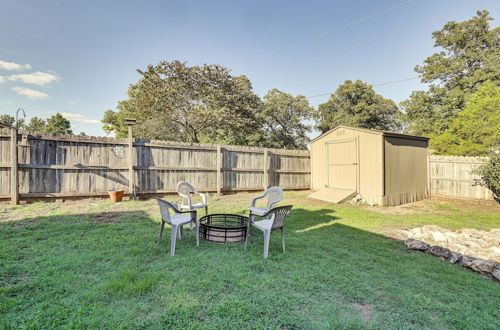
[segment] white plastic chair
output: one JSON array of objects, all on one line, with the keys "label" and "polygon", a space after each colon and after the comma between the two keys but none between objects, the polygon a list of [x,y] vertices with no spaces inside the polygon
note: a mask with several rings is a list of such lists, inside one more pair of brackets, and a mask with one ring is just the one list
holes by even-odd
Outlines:
[{"label": "white plastic chair", "polygon": [[[267,189],[263,194],[256,197],[252,199],[250,209],[250,220],[252,220],[252,216],[262,216],[267,213],[271,209],[275,207],[277,203],[283,199],[283,191],[280,187],[274,186]],[[265,197],[269,197],[267,202],[266,207],[256,207],[256,201]]]},{"label": "white plastic chair", "polygon": [[292,208],[292,204],[271,209],[270,211],[263,215],[263,220],[257,221],[253,221],[251,220],[248,222],[247,233],[245,240],[245,250],[249,239],[250,224],[251,225],[263,232],[264,238],[264,258],[267,258],[268,254],[270,237],[271,231],[279,229],[281,230],[282,241],[282,245],[283,253],[285,252],[285,234],[284,229],[286,217]]},{"label": "white plastic chair", "polygon": [[[182,239],[183,225],[195,223],[196,231],[196,242],[197,248],[199,245],[199,221],[196,217],[196,211],[181,211],[178,209],[176,204],[172,204],[162,199],[156,198],[160,208],[161,217],[162,221],[161,225],[160,234],[158,240],[158,244],[160,244],[161,239],[165,223],[171,224],[171,244],[170,255],[174,256],[175,252],[176,238],[178,233],[180,239]],[[170,211],[173,211],[173,214],[171,215]]]},{"label": "white plastic chair", "polygon": [[[191,211],[195,211],[198,209],[205,208],[205,215],[209,214],[208,213],[208,207],[207,200],[208,194],[198,193],[195,188],[189,183],[185,181],[182,181],[177,184],[176,191],[181,197],[181,202],[180,211],[185,209]],[[192,203],[191,194],[197,194],[201,197],[202,203]]]}]

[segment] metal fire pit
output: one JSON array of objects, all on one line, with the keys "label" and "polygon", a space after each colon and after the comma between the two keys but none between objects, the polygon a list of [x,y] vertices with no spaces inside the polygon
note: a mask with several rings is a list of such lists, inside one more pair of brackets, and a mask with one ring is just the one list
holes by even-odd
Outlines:
[{"label": "metal fire pit", "polygon": [[244,242],[247,230],[247,225],[249,220],[248,217],[232,214],[212,214],[201,217],[200,221],[200,237],[206,240],[219,243],[231,243]]}]

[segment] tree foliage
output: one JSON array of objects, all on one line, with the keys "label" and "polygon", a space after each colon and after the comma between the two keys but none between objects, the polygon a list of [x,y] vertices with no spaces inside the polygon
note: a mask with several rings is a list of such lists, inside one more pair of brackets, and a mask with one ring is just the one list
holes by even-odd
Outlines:
[{"label": "tree foliage", "polygon": [[138,70],[141,76],[138,82],[131,85],[128,91],[128,99],[119,102],[117,112],[109,110],[105,113],[103,120],[105,132],[114,132],[118,136],[126,136],[126,129],[123,120],[128,117],[136,119],[138,123],[134,128],[134,134],[144,138],[200,143],[201,142],[239,144],[252,144],[259,137],[255,134],[260,130],[255,119],[256,113],[260,106],[260,101],[257,95],[253,92],[250,81],[244,76],[231,76],[229,70],[219,65],[187,66],[184,62],[175,61],[171,62],[162,62],[155,66],[148,66],[145,71]]},{"label": "tree foliage", "polygon": [[69,120],[65,118],[62,114],[58,113],[56,113],[56,114],[52,116],[47,120],[47,124],[45,128],[45,132],[53,134],[73,134],[72,130],[71,129],[71,124]]},{"label": "tree foliage", "polygon": [[319,105],[318,110],[319,120],[318,129],[324,133],[338,125],[343,125],[383,130],[398,130],[400,127],[399,122],[400,112],[396,104],[391,100],[384,97],[373,90],[372,86],[359,80],[354,82],[347,80],[344,84],[340,85],[327,102]]},{"label": "tree foliage", "polygon": [[457,113],[463,110],[468,99],[482,83],[488,80],[498,82],[500,78],[500,27],[490,28],[490,21],[493,20],[488,11],[478,11],[477,15],[468,20],[461,22],[450,21],[440,30],[433,33],[435,47],[439,47],[441,50],[425,59],[423,65],[417,65],[414,70],[420,74],[422,82],[431,84],[428,91],[418,91],[413,93],[408,100],[402,102],[401,106],[406,113],[405,117],[408,124],[407,130],[413,134],[426,135],[432,138],[447,129]]},{"label": "tree foliage", "polygon": [[500,148],[500,87],[491,82],[486,82],[475,92],[467,103],[464,110],[460,111],[457,115],[451,122],[448,129],[442,134],[433,139],[432,147],[438,154],[459,155],[476,156],[485,155],[492,150],[496,148]]},{"label": "tree foliage", "polygon": [[44,132],[47,126],[47,124],[46,120],[43,119],[38,117],[32,117],[31,119],[25,127],[27,130],[35,132]]},{"label": "tree foliage", "polygon": [[7,114],[4,114],[0,115],[0,123],[5,124],[3,125],[13,126],[16,120],[15,117],[12,116]]},{"label": "tree foliage", "polygon": [[14,116],[7,114],[4,114],[0,115],[0,123],[10,126],[14,126],[17,128],[23,128],[25,124],[25,122],[24,118],[19,119],[17,123],[16,124],[16,119]]},{"label": "tree foliage", "polygon": [[500,204],[500,150],[496,150],[489,153],[489,159],[487,163],[481,165],[475,172],[477,174],[482,178],[479,184],[485,186],[493,192],[493,198]]},{"label": "tree foliage", "polygon": [[264,132],[263,134],[264,140],[263,145],[267,147],[280,148],[291,148],[306,149],[309,139],[306,134],[311,131],[311,126],[304,123],[304,121],[311,119],[313,115],[313,108],[309,106],[307,99],[301,95],[295,97],[289,94],[276,89],[272,89],[264,96],[263,101],[262,110],[258,113],[258,117],[262,123]]}]

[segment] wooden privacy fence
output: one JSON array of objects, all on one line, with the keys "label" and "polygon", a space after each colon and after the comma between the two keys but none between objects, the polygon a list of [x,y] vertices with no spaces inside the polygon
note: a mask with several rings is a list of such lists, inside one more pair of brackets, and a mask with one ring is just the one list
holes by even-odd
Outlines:
[{"label": "wooden privacy fence", "polygon": [[[182,143],[142,140],[138,139],[133,140],[114,138],[43,135],[31,135],[26,131],[21,130],[13,137],[14,130],[0,128],[0,198],[7,199],[17,202],[18,198],[75,197],[106,195],[113,187],[130,192],[129,186],[138,194],[174,192],[177,182],[184,180],[191,182],[201,191],[225,192],[230,191],[261,190],[268,186],[277,185],[285,189],[310,189],[310,164],[308,151],[272,149],[249,147]],[[128,147],[132,141],[133,148]]]},{"label": "wooden privacy fence", "polygon": [[429,160],[430,188],[432,196],[487,200],[492,200],[493,196],[492,192],[484,186],[474,184],[479,177],[471,172],[475,169],[487,161],[487,158],[477,157],[447,156],[442,156],[430,155]]}]

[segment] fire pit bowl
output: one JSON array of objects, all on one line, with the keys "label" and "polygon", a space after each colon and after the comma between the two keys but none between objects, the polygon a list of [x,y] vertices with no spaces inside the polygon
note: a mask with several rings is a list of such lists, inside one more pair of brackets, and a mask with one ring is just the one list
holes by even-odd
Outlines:
[{"label": "fire pit bowl", "polygon": [[210,241],[220,243],[233,243],[244,242],[247,230],[247,225],[249,220],[248,217],[232,214],[210,214],[202,217],[200,220],[200,238]]}]

